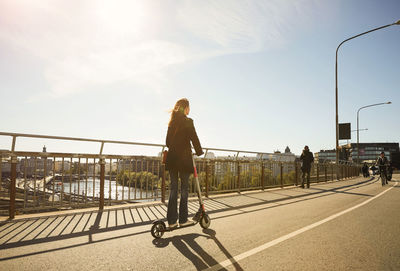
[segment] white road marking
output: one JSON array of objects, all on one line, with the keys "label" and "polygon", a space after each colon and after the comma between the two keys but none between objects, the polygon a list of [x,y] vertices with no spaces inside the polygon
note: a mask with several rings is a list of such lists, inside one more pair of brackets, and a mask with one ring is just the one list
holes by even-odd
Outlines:
[{"label": "white road marking", "polygon": [[304,227],[300,229],[283,236],[257,247],[226,260],[215,265],[209,268],[208,270],[218,270],[224,268],[233,264],[241,260],[251,256],[273,246],[274,246],[282,242],[314,228],[332,220],[356,209],[367,204],[373,200],[381,196],[396,186],[397,182],[396,181],[395,185],[371,198],[359,204],[340,212],[330,216],[324,219]]}]

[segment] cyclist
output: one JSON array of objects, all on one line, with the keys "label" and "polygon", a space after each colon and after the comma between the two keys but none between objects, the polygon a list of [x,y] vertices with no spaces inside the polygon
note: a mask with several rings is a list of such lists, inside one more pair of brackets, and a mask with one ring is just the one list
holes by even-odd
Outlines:
[{"label": "cyclist", "polygon": [[385,153],[382,151],[376,162],[376,164],[379,168],[380,175],[382,182],[382,186],[386,184],[388,184],[387,179],[387,170],[388,160],[385,156]]}]

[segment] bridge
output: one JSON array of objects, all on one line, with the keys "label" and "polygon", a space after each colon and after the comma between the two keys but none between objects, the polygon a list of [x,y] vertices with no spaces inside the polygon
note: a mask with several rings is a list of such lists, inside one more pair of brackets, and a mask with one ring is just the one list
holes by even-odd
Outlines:
[{"label": "bridge", "polygon": [[[81,185],[85,188],[78,198],[71,197],[72,188],[57,190],[54,182],[41,186],[39,190],[13,189],[12,185],[17,174],[11,172],[9,181],[3,179],[1,195],[10,201],[8,213],[0,218],[0,270],[48,269],[151,270],[369,270],[400,270],[400,215],[397,211],[400,207],[399,174],[395,174],[388,186],[382,186],[377,176],[365,178],[359,176],[357,165],[314,164],[312,172],[312,183],[310,189],[301,189],[298,185],[300,180],[298,163],[246,158],[237,155],[227,159],[198,159],[200,175],[205,201],[205,207],[212,220],[209,229],[202,229],[199,225],[165,233],[161,239],[154,239],[150,233],[152,222],[157,219],[165,219],[166,213],[165,199],[168,192],[168,179],[160,163],[160,157],[126,156],[96,154],[38,153],[16,151],[12,149],[2,152],[2,158],[7,163],[18,163],[18,158],[33,157],[33,163],[52,158],[52,174],[57,174],[54,165],[57,161],[70,160],[83,172]],[[194,215],[198,206],[192,186],[189,205],[190,215]],[[95,169],[89,172],[90,158],[101,167],[98,177]],[[22,174],[22,179],[35,186],[35,177]],[[99,178],[100,197],[92,197]],[[46,197],[42,192],[45,186],[48,194],[59,195],[59,199]],[[59,171],[65,177],[73,174],[71,169]],[[116,173],[112,169],[113,161],[119,161]],[[67,178],[60,184],[65,186],[74,179]],[[106,181],[106,165],[110,165],[110,173]],[[109,193],[104,188],[107,182],[116,182],[108,187]],[[93,182],[92,192],[85,189]],[[127,178],[116,179],[127,172]],[[15,138],[24,135],[7,134]],[[156,179],[144,172],[155,174]]]},{"label": "bridge", "polygon": [[[160,202],[127,205],[121,208],[110,206],[101,211],[97,209],[24,215],[14,220],[3,222],[0,227],[1,270],[51,269],[65,269],[67,265],[69,270],[95,269],[106,270],[312,270],[400,270],[400,239],[399,235],[400,221],[400,192],[398,182],[400,175],[395,175],[393,181],[383,188],[377,178],[357,178],[313,184],[309,190],[292,187],[210,196],[205,201],[206,208],[212,220],[210,228],[203,230],[198,226],[191,227],[167,233],[160,239],[154,239],[149,232],[153,220],[165,218],[166,206]],[[193,199],[189,204],[192,215],[198,206]]]}]

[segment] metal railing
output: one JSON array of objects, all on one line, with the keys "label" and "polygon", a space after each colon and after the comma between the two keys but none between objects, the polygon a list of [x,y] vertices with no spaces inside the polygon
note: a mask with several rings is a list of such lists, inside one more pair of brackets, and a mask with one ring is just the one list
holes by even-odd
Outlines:
[{"label": "metal railing", "polygon": [[[0,195],[8,210],[9,217],[14,218],[16,212],[25,212],[97,206],[101,209],[106,205],[118,204],[128,202],[159,200],[165,202],[169,186],[169,174],[167,174],[159,156],[127,155],[117,155],[103,154],[104,144],[124,144],[157,147],[163,151],[166,146],[162,144],[158,144],[52,136],[27,134],[21,134],[0,132],[0,136],[12,137],[11,149],[0,151],[1,164],[0,169]],[[205,158],[196,158],[197,165],[202,192],[206,196],[217,193],[237,192],[294,185],[298,185],[301,181],[301,171],[299,162],[283,162],[260,159],[266,156],[275,154],[268,153],[212,148],[203,148],[205,152]],[[100,150],[98,154],[61,153],[16,151],[17,137],[94,142],[100,143]],[[311,172],[311,182],[319,182],[347,178],[359,175],[359,167],[350,165],[320,164],[314,163]],[[206,155],[211,151],[234,153],[233,157],[210,159]],[[189,180],[189,190],[192,196],[196,194],[193,175]],[[255,157],[239,157],[239,154],[258,155]]]}]

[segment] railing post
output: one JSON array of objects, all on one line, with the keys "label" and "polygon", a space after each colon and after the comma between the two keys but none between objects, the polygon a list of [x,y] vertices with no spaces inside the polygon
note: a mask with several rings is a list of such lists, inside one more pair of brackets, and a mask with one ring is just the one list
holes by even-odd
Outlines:
[{"label": "railing post", "polygon": [[265,170],[263,161],[261,161],[261,185],[263,191],[264,189],[264,178]]},{"label": "railing post", "polygon": [[14,219],[15,217],[15,213],[16,209],[15,205],[16,195],[16,168],[18,160],[17,161],[17,156],[13,155],[11,157],[11,177],[9,193],[10,199],[9,213],[9,217],[10,219]]},{"label": "railing post", "polygon": [[341,179],[344,179],[345,174],[344,169],[344,165],[342,165],[341,168]]},{"label": "railing post", "polygon": [[2,190],[2,171],[3,161],[3,157],[1,153],[0,156],[0,193]]},{"label": "railing post", "polygon": [[298,186],[298,168],[297,163],[298,162],[294,161],[295,173],[295,185]]},{"label": "railing post", "polygon": [[325,182],[329,181],[328,180],[327,173],[327,166],[325,163],[324,168],[325,178]]},{"label": "railing post", "polygon": [[164,203],[165,203],[166,189],[166,175],[165,177],[166,172],[165,168],[165,164],[162,164],[161,169],[162,180],[161,187],[161,202]]},{"label": "railing post", "polygon": [[283,165],[281,161],[280,163],[280,178],[281,188],[283,188]]},{"label": "railing post", "polygon": [[317,184],[319,181],[319,163],[316,164],[317,176]]},{"label": "railing post", "polygon": [[238,193],[240,193],[240,185],[241,187],[240,178],[240,168],[241,170],[240,162],[236,162],[238,163],[237,168],[237,175],[238,173],[237,178],[237,183]]},{"label": "railing post", "polygon": [[105,160],[104,158],[100,158],[100,162],[99,160],[100,166],[100,197],[99,206],[99,210],[103,210],[104,208],[104,194],[105,176]]},{"label": "railing post", "polygon": [[346,165],[343,165],[342,168],[342,179],[346,179]]},{"label": "railing post", "polygon": [[206,175],[205,182],[206,186],[205,193],[205,197],[208,197],[209,195],[209,168],[210,166],[207,160],[206,165]]}]

